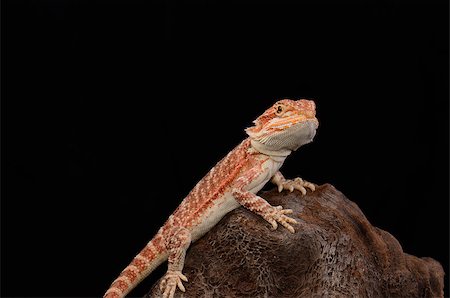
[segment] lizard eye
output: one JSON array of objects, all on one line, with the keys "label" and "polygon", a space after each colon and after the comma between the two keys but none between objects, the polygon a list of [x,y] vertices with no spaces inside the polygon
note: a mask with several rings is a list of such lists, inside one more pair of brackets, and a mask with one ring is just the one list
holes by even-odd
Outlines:
[{"label": "lizard eye", "polygon": [[280,105],[276,107],[276,115],[281,115],[283,113],[284,109],[282,105]]}]

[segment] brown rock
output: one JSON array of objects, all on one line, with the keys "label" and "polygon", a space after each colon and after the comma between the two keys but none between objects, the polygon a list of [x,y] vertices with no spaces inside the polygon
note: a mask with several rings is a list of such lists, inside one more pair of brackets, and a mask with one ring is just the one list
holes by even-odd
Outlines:
[{"label": "brown rock", "polygon": [[[187,255],[184,271],[189,280],[186,284],[186,294],[177,290],[175,297],[432,297],[443,297],[443,280],[444,274],[441,264],[430,258],[420,258],[404,253],[398,241],[389,233],[371,225],[356,204],[347,199],[343,194],[327,183],[319,187],[316,191],[303,196],[298,191],[279,193],[275,190],[259,194],[274,206],[280,205],[294,210],[293,217],[300,223],[295,226],[297,232],[293,235],[281,226],[275,231],[270,230],[270,225],[260,217],[242,208],[237,209],[227,215],[210,231],[202,238],[191,246]],[[146,297],[161,297],[158,281]]]}]

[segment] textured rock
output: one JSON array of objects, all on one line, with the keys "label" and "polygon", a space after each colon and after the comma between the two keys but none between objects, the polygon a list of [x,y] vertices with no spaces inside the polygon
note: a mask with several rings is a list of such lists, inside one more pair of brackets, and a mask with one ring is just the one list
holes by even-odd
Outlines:
[{"label": "textured rock", "polygon": [[[175,297],[348,297],[443,297],[443,280],[444,274],[441,264],[430,258],[420,258],[404,253],[398,241],[387,232],[372,226],[358,207],[332,186],[327,184],[321,186],[314,192],[303,196],[298,192],[284,192],[280,194],[274,190],[259,194],[273,205],[281,205],[294,210],[292,217],[297,218],[296,233],[292,234],[281,226],[275,231],[270,230],[270,225],[258,216],[242,208],[238,208],[223,218],[221,222],[201,239],[192,245],[187,254],[184,272],[190,281],[185,284],[186,294],[177,290]],[[152,297],[160,297],[158,281],[147,296]]]}]

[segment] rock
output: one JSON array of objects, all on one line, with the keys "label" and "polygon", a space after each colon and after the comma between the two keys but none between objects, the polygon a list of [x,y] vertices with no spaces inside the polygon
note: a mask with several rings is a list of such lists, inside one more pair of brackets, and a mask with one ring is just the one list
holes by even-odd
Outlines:
[{"label": "rock", "polygon": [[[185,285],[187,292],[176,291],[175,297],[443,297],[443,280],[444,274],[441,264],[430,258],[420,258],[404,253],[398,241],[389,233],[371,225],[356,204],[347,199],[344,195],[328,183],[303,196],[298,191],[277,193],[276,189],[259,194],[274,206],[280,205],[294,210],[293,217],[300,223],[295,226],[297,232],[293,235],[280,225],[276,231],[272,231],[269,224],[260,217],[243,208],[239,208],[229,213],[210,231],[204,237],[192,244],[187,254],[184,271],[189,280]],[[158,281],[146,297],[161,297]]]}]

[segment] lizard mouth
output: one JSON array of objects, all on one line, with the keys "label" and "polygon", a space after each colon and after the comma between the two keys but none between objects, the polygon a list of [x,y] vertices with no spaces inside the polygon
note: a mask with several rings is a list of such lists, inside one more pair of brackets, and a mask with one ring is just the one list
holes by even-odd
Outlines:
[{"label": "lizard mouth", "polygon": [[318,121],[316,117],[315,118],[315,113],[308,115],[299,114],[288,117],[285,118],[274,122],[267,125],[266,129],[270,129],[278,131],[282,131],[305,123],[312,122],[316,124],[316,129],[318,126]]},{"label": "lizard mouth", "polygon": [[315,126],[315,128],[316,130],[319,126],[319,122],[317,118],[315,117],[311,118],[309,118],[308,121],[308,123],[310,123]]}]

